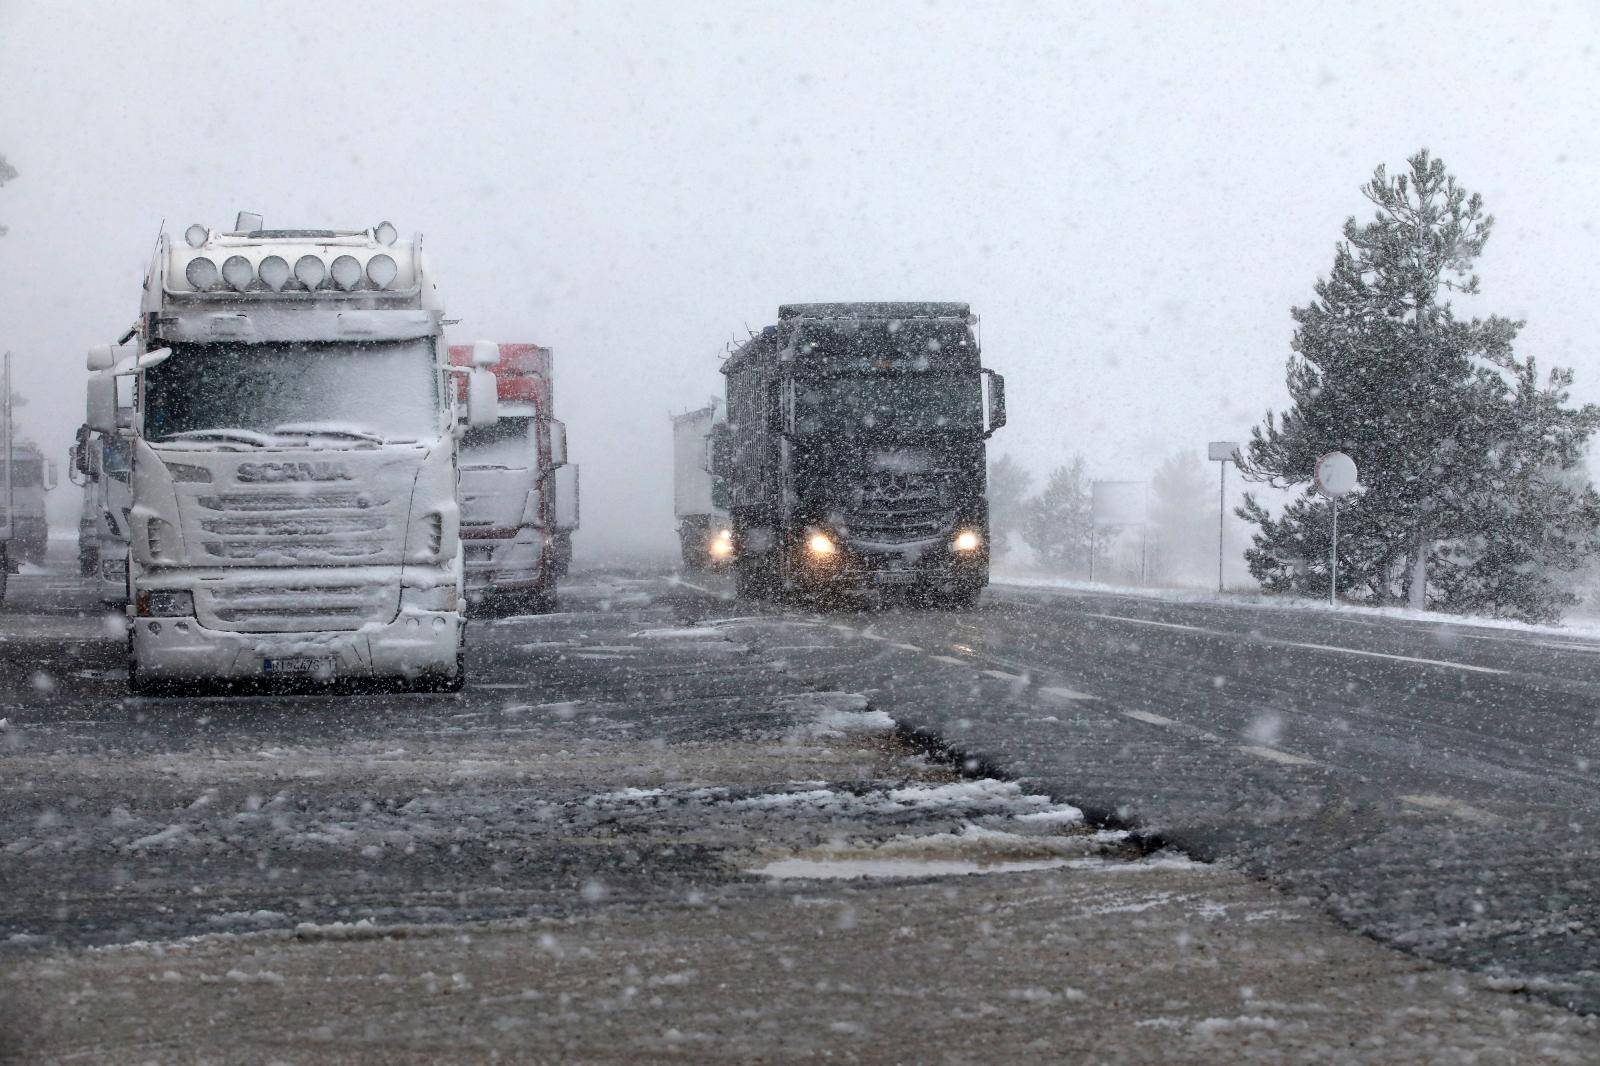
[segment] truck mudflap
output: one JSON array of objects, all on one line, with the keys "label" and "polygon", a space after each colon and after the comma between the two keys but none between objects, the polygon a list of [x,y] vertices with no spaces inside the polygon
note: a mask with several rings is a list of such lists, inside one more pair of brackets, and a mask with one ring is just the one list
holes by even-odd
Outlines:
[{"label": "truck mudflap", "polygon": [[406,607],[389,623],[372,623],[353,631],[275,633],[242,633],[203,628],[195,617],[139,617],[130,622],[131,650],[142,680],[240,680],[295,676],[314,679],[375,678],[412,679],[429,676],[455,676],[464,642],[464,624],[459,613]]}]

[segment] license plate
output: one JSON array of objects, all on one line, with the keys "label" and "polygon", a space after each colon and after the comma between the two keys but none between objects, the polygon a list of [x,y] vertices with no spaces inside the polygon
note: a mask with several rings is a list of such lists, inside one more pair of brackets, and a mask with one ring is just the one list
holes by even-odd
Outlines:
[{"label": "license plate", "polygon": [[882,585],[903,585],[916,583],[919,577],[913,572],[880,572],[875,575],[876,583]]},{"label": "license plate", "polygon": [[263,672],[268,674],[303,675],[333,675],[335,662],[331,659],[304,657],[292,657],[290,658],[266,659],[263,663]]}]

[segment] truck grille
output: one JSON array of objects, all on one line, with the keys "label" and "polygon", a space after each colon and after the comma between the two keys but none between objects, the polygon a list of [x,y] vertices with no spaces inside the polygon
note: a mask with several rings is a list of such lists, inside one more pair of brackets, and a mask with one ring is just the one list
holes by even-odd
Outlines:
[{"label": "truck grille", "polygon": [[373,499],[362,492],[314,494],[221,494],[199,497],[195,501],[201,512],[199,523],[205,552],[214,557],[242,561],[264,557],[314,557],[356,561],[384,553],[391,519],[388,499]]},{"label": "truck grille", "polygon": [[853,539],[875,543],[903,543],[934,538],[952,528],[951,512],[941,499],[940,480],[925,473],[876,472],[869,475],[855,494],[854,504],[845,511],[845,532]]},{"label": "truck grille", "polygon": [[322,630],[354,630],[369,622],[386,623],[394,617],[394,588],[386,585],[368,586],[285,586],[224,587],[205,590],[203,595],[214,619],[240,631],[272,632]]}]

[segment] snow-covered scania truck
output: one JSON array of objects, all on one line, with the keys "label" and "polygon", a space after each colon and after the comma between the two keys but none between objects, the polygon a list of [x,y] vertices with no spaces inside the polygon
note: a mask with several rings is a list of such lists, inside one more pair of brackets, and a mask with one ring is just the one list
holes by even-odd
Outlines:
[{"label": "snow-covered scania truck", "polygon": [[710,451],[714,430],[719,424],[719,402],[714,401],[707,406],[673,416],[674,506],[683,567],[690,572],[712,569],[725,569],[732,561],[733,549],[731,524],[726,510],[716,505]]},{"label": "snow-covered scania truck", "polygon": [[499,356],[491,368],[497,382],[498,422],[469,429],[461,441],[461,502],[467,596],[474,602],[498,602],[522,609],[548,612],[556,607],[558,579],[565,574],[571,555],[571,535],[578,525],[578,469],[568,463],[566,426],[553,416],[552,350],[529,343],[498,344],[482,340],[474,345],[452,345],[451,364],[464,367],[494,351]]},{"label": "snow-covered scania truck", "polygon": [[122,438],[130,445],[128,681],[136,692],[175,680],[395,678],[424,689],[455,690],[463,682],[465,640],[456,445],[462,422],[453,375],[468,377],[466,422],[487,425],[495,420],[494,378],[485,365],[460,370],[447,365],[439,292],[419,240],[401,241],[391,223],[354,231],[263,229],[259,217],[243,215],[232,233],[191,225],[180,244],[161,236],[144,287],[140,318],[122,346],[91,349],[87,423],[92,431]]}]

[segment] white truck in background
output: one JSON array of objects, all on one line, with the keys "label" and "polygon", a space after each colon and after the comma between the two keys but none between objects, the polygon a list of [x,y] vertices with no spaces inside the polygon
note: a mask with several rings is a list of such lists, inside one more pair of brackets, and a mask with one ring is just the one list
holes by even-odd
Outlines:
[{"label": "white truck in background", "polygon": [[77,476],[72,479],[82,487],[83,497],[79,526],[78,555],[81,573],[93,579],[102,602],[110,604],[126,603],[130,527],[132,507],[130,449],[128,440],[119,436],[93,432],[85,425],[80,427],[77,440],[72,451],[70,468]]},{"label": "white truck in background", "polygon": [[15,429],[12,355],[6,352],[0,359],[0,602],[4,599],[10,575],[17,573],[22,562],[44,563],[48,542],[48,525],[44,495],[56,485],[56,464],[47,460],[35,445],[19,440]]},{"label": "white truck in background", "polygon": [[[403,241],[387,221],[367,230],[265,230],[258,216],[243,215],[232,233],[191,225],[180,244],[161,237],[144,285],[140,317],[128,344],[91,349],[87,423],[92,431],[127,441],[130,459],[128,663],[130,687],[142,693],[174,681],[398,679],[424,690],[457,690],[463,684],[466,654],[456,447],[462,424],[487,425],[496,421],[494,380],[486,365],[456,370],[447,365],[440,294],[419,240]],[[465,420],[454,383],[457,374],[467,379]]]},{"label": "white truck in background", "polygon": [[691,572],[712,569],[725,569],[732,563],[733,551],[731,526],[727,512],[715,506],[711,468],[710,441],[713,430],[720,422],[718,401],[673,417],[674,509],[684,569]]},{"label": "white truck in background", "polygon": [[534,344],[479,342],[473,345],[452,345],[449,354],[453,365],[469,366],[480,351],[499,355],[491,367],[497,384],[498,422],[469,429],[461,439],[461,502],[467,596],[473,603],[498,604],[535,612],[549,612],[557,607],[557,584],[570,563],[572,535],[579,523],[578,468],[568,463],[566,426],[553,414],[553,359],[551,349]]}]

